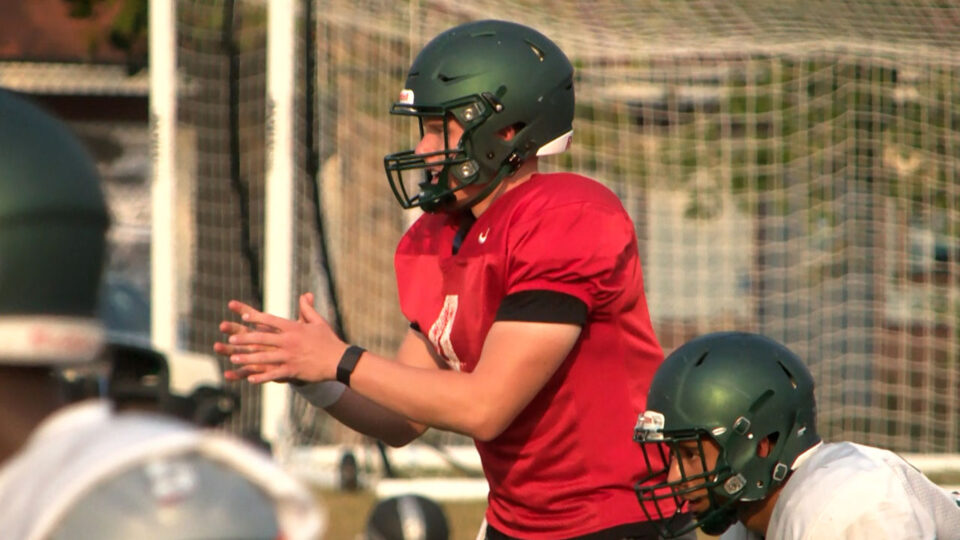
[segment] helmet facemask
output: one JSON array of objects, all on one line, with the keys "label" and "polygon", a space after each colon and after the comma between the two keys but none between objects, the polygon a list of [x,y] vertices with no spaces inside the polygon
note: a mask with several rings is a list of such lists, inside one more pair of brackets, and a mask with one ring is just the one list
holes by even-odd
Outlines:
[{"label": "helmet facemask", "polygon": [[[715,444],[716,460],[713,465],[709,465],[704,442],[710,437],[706,432],[694,431],[665,434],[660,430],[650,427],[649,411],[642,416],[635,431],[634,440],[640,444],[648,473],[637,482],[634,488],[641,507],[649,520],[660,528],[659,533],[663,538],[675,538],[699,527],[707,534],[719,535],[737,520],[733,504],[745,486],[742,476],[734,473],[727,463],[722,447]],[[706,510],[697,512],[690,522],[673,519],[679,515],[690,512],[690,503],[685,496],[700,492],[708,499],[709,504]],[[668,475],[674,463],[680,476],[671,482]]]},{"label": "helmet facemask", "polygon": [[[485,156],[478,156],[478,141],[499,138],[499,133],[490,133],[492,126],[487,123],[488,119],[502,107],[496,97],[491,95],[472,95],[435,107],[416,107],[400,101],[392,105],[391,114],[417,117],[421,140],[425,133],[424,122],[430,119],[438,119],[442,121],[444,149],[420,154],[413,149],[387,155],[384,159],[385,168],[394,194],[404,209],[420,206],[426,212],[453,211],[469,207],[489,194],[505,176],[516,170],[520,163],[519,157],[515,152],[502,164],[491,164],[504,149],[488,150]],[[456,121],[463,129],[463,134],[455,146],[451,148],[448,125],[449,121]],[[472,185],[486,187],[458,204],[454,193]],[[501,139],[501,147],[509,147],[511,142]]]}]

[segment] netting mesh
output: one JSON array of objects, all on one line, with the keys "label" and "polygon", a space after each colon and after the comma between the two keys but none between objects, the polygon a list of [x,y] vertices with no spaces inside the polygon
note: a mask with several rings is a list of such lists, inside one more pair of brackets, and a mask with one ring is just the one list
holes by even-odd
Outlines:
[{"label": "netting mesh", "polygon": [[[406,68],[429,38],[454,24],[494,16],[530,24],[558,42],[575,64],[578,99],[573,150],[548,161],[544,168],[577,171],[602,181],[618,194],[636,223],[651,314],[666,353],[699,332],[735,328],[759,332],[781,340],[807,360],[818,383],[819,414],[823,435],[914,452],[960,452],[960,111],[960,7],[951,2],[827,1],[523,1],[501,2],[315,0],[304,8],[304,25],[316,31],[312,49],[301,43],[305,79],[315,66],[315,91],[300,94],[313,108],[314,130],[309,131],[310,107],[300,109],[304,157],[300,223],[299,286],[325,297],[324,309],[333,312],[325,281],[331,275],[349,340],[381,353],[391,353],[407,328],[397,308],[391,253],[409,220],[392,198],[382,168],[382,156],[409,143],[407,125],[388,116],[389,106],[401,88]],[[191,310],[184,329],[192,346],[207,352],[230,297],[257,302],[262,234],[265,12],[262,2],[235,2],[232,23],[233,52],[224,47],[226,0],[178,2],[181,131],[196,181]],[[290,418],[299,443],[355,440],[356,435],[294,400]],[[257,394],[244,387],[244,410],[234,429],[257,429]],[[317,156],[317,198],[311,185],[310,146]],[[318,198],[322,221],[314,220],[312,203]],[[450,434],[433,434],[437,441],[461,441]],[[240,112],[231,129],[232,99]],[[321,257],[322,236],[329,258]]]},{"label": "netting mesh", "polygon": [[[191,250],[190,264],[184,270],[188,275],[182,282],[187,293],[181,297],[181,305],[188,313],[180,338],[193,350],[207,352],[220,335],[216,325],[225,315],[225,302],[232,298],[242,299],[258,306],[262,304],[263,207],[266,127],[265,69],[266,12],[260,3],[211,1],[207,2],[179,1],[177,5],[178,107],[177,145],[180,192],[192,194],[187,229],[180,238]],[[242,409],[231,420],[230,429],[245,435],[259,432],[259,389],[244,385],[235,387],[241,397]]]}]

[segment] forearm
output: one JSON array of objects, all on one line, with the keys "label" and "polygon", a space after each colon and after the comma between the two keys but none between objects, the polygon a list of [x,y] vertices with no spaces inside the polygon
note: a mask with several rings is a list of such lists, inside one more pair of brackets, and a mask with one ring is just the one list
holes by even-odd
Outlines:
[{"label": "forearm", "polygon": [[404,446],[421,435],[425,431],[426,426],[412,421],[404,416],[386,408],[354,391],[347,389],[339,400],[325,409],[329,414],[345,425],[358,432],[380,440],[389,445],[395,447]]},{"label": "forearm", "polygon": [[[427,430],[425,425],[411,420],[399,412],[387,408],[336,381],[328,381],[316,382],[298,387],[297,391],[315,405],[326,409],[329,414],[345,425],[358,432],[379,439],[392,446],[404,446]],[[430,346],[423,336],[417,332],[410,330],[395,355],[389,362],[402,365],[419,366],[434,370],[439,369],[440,363],[432,354]],[[373,353],[365,352],[363,356],[368,357]]]},{"label": "forearm", "polygon": [[[351,376],[352,395],[356,398],[366,396],[382,409],[387,409],[420,425],[427,425],[464,434],[476,438],[484,438],[483,425],[491,413],[488,409],[489,400],[478,398],[483,387],[470,379],[472,375],[453,371],[414,367],[392,361],[366,351]],[[338,401],[337,408],[342,406]]]},{"label": "forearm", "polygon": [[395,362],[366,351],[361,358],[350,379],[352,389],[386,407],[419,423],[464,434],[479,440],[492,440],[506,429],[542,388],[568,355],[579,337],[580,326],[565,324],[499,321],[492,326],[486,337],[481,355],[473,372],[466,372],[413,366],[408,362]]},{"label": "forearm", "polygon": [[[333,405],[333,400],[316,399],[334,415],[353,429],[390,440],[392,444],[403,444],[422,431],[420,424],[458,432],[480,440],[489,440],[499,435],[530,402],[569,354],[579,336],[580,326],[575,324],[510,321],[497,321],[488,331],[481,353],[471,372],[447,370],[425,337],[411,328],[393,359],[386,359],[370,351],[363,352],[352,372],[350,384],[353,391],[393,413],[375,409],[368,403],[355,402],[346,394]],[[313,383],[334,380],[348,348],[314,312],[307,311],[303,322],[292,322],[239,305],[230,308],[242,314],[245,322],[267,328],[273,331],[232,331],[228,344],[217,344],[218,353],[230,356],[232,363],[243,365],[236,376],[255,382],[296,379]],[[349,367],[359,357],[346,356]]]},{"label": "forearm", "polygon": [[[379,437],[390,435],[391,440],[382,439],[395,446],[404,444],[424,431],[429,426],[470,434],[462,418],[442,414],[446,408],[450,398],[443,393],[429,390],[445,387],[435,379],[443,380],[453,374],[464,392],[471,390],[466,379],[467,375],[451,372],[433,352],[433,347],[421,333],[410,329],[393,358],[385,358],[368,351],[363,353],[350,379],[352,389],[333,407],[328,410],[345,424],[359,431]],[[477,412],[476,408],[457,405],[454,410]],[[367,375],[372,381],[365,381]]]}]

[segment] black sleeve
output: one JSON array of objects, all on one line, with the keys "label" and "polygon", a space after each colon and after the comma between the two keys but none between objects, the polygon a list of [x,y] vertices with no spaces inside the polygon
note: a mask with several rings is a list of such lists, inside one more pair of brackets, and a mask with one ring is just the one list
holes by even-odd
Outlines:
[{"label": "black sleeve", "polygon": [[511,294],[503,299],[498,309],[495,320],[500,321],[515,321],[561,323],[568,323],[582,325],[586,322],[588,312],[586,304],[580,299],[568,294],[547,290],[531,290]]}]

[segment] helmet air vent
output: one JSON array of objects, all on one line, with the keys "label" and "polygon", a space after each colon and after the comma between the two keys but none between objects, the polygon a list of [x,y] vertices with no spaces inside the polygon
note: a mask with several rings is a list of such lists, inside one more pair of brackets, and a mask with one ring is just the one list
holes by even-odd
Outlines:
[{"label": "helmet air vent", "polygon": [[753,413],[761,409],[768,400],[773,397],[775,393],[772,389],[768,389],[753,403],[749,409],[749,412]]},{"label": "helmet air vent", "polygon": [[777,363],[784,372],[790,381],[791,385],[795,390],[798,386],[796,380],[790,371],[785,367],[781,361]]},{"label": "helmet air vent", "polygon": [[709,351],[705,351],[695,362],[694,364],[695,366],[699,366],[703,364],[706,358],[709,354]]},{"label": "helmet air vent", "polygon": [[528,41],[526,42],[537,57],[540,62],[543,62],[545,58],[545,55],[542,49],[541,49],[532,43]]}]

